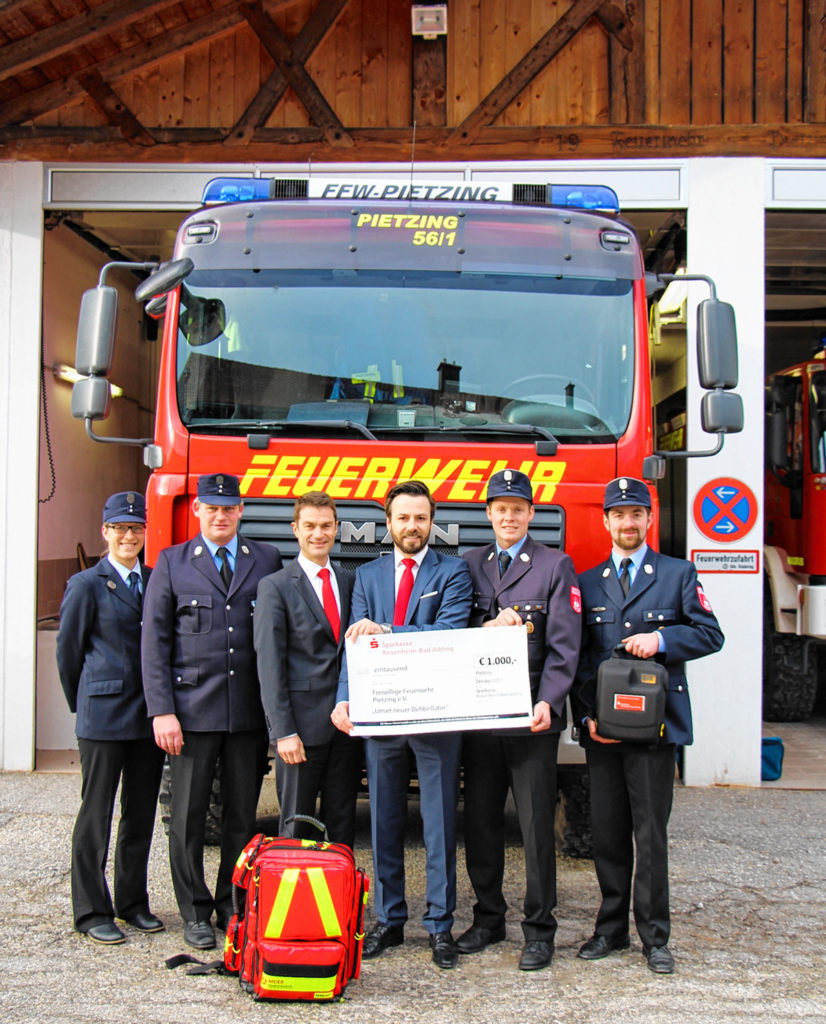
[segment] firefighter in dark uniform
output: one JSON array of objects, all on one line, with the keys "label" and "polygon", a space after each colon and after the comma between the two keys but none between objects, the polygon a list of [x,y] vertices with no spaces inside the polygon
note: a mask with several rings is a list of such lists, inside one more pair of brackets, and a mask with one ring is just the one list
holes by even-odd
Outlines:
[{"label": "firefighter in dark uniform", "polygon": [[572,561],[568,555],[536,543],[527,532],[535,512],[530,478],[518,470],[506,469],[491,476],[487,489],[487,516],[493,527],[496,542],[463,555],[470,567],[474,591],[471,626],[491,627],[517,625],[527,626],[530,685],[534,714],[530,729],[465,732],[464,740],[466,865],[477,898],[472,926],[456,941],[461,953],[474,953],[505,938],[506,901],[502,891],[505,856],[504,810],[509,787],[513,792],[524,846],[526,869],[526,889],[522,927],[525,944],[518,963],[521,970],[538,970],[551,963],[557,924],[553,912],[556,902],[556,871],[554,821],[557,796],[557,756],[560,733],[566,722],[565,701],[574,681],[581,639],[580,593]]},{"label": "firefighter in dark uniform", "polygon": [[[171,875],[184,926],[184,940],[195,949],[215,947],[211,916],[214,908],[218,927],[224,930],[232,913],[232,873],[235,860],[255,830],[255,814],[268,741],[260,695],[253,644],[253,613],[259,580],[283,566],[276,547],[241,539],[237,532],[243,510],[238,478],[227,474],[201,476],[193,509],[202,530],[193,540],[165,549],[160,555],[146,593],[142,650],[144,691],[157,745],[169,755],[172,789],[169,847]],[[213,897],[205,881],[203,859],[205,821],[216,764],[219,758],[222,805],[220,864]]]},{"label": "firefighter in dark uniform", "polygon": [[[580,576],[585,617],[583,647],[574,699],[575,717],[583,723],[582,736],[589,768],[595,866],[602,896],[594,934],[579,950],[579,957],[592,961],[629,946],[628,922],[632,891],[635,923],[651,971],[671,974],[675,966],[668,945],[670,930],[667,851],[667,825],[672,804],[676,748],[692,743],[692,722],[684,662],[718,651],[725,640],[691,562],[658,554],[647,546],[646,535],[652,521],[650,492],[644,482],[628,477],[610,481],[604,494],[604,524],[612,539],[610,558]],[[620,642],[636,657],[658,659],[670,672],[663,740],[656,746],[608,740],[600,736],[595,710],[597,668]]]},{"label": "firefighter in dark uniform", "polygon": [[[124,943],[125,935],[113,920],[116,915],[141,932],[163,931],[163,923],[150,912],[147,891],[147,869],[164,755],[155,747],[141,684],[140,655],[142,594],[150,573],[137,559],[144,545],[146,514],[143,496],[132,491],[113,494],[104,506],[102,533],[109,550],[98,564],[70,578],[61,607],[57,647],[58,671],[70,710],[77,713],[76,727],[81,767],[81,804],[72,837],[72,902],[75,928],[100,944]],[[104,876],[115,801],[119,783],[121,788],[121,809],[114,859],[114,905]]]}]

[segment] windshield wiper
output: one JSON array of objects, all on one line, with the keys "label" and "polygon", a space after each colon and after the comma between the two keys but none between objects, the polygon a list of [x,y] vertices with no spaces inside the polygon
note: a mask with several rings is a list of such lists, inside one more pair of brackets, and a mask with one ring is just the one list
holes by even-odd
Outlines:
[{"label": "windshield wiper", "polygon": [[[378,441],[377,437],[363,424],[349,419],[309,420],[260,420],[227,419],[217,420],[190,421],[186,424],[188,429],[196,431],[200,429],[211,430],[230,430],[237,433],[248,433],[248,438],[267,438],[267,431],[295,431],[299,433],[303,431],[352,431],[371,441]],[[250,448],[258,446],[250,444]]]},{"label": "windshield wiper", "polygon": [[549,444],[540,454],[552,455],[556,454],[559,442],[557,438],[546,428],[538,425],[526,424],[493,423],[486,425],[461,425],[451,426],[441,425],[383,428],[378,428],[382,434],[389,432],[426,435],[441,434],[465,434],[484,435],[488,437],[493,434],[521,435],[527,438],[538,438]]}]

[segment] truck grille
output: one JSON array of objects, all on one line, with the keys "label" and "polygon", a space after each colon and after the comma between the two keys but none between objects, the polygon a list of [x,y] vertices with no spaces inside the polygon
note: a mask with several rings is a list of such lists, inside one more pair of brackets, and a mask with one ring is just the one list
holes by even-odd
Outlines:
[{"label": "truck grille", "polygon": [[[379,505],[340,501],[337,510],[340,523],[339,536],[332,552],[332,558],[346,569],[355,570],[360,564],[392,551],[392,543],[387,535],[384,511]],[[442,553],[456,555],[491,542],[493,534],[484,507],[477,504],[438,504],[434,527],[430,543]],[[291,528],[293,502],[254,498],[245,500],[242,527],[243,535],[250,539],[277,545],[284,559],[294,558],[298,553],[298,545]],[[560,506],[538,506],[530,527],[530,534],[536,542],[564,550],[565,530],[565,512]]]}]

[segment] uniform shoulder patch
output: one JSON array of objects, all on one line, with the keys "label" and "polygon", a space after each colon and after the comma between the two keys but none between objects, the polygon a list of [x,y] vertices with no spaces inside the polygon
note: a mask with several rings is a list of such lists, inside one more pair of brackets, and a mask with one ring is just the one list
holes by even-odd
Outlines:
[{"label": "uniform shoulder patch", "polygon": [[712,606],[704,591],[702,586],[698,584],[697,588],[697,593],[699,601],[703,609],[708,612],[713,614]]},{"label": "uniform shoulder patch", "polygon": [[571,586],[570,589],[570,601],[573,611],[577,614],[581,614],[582,609],[581,592],[579,587]]}]

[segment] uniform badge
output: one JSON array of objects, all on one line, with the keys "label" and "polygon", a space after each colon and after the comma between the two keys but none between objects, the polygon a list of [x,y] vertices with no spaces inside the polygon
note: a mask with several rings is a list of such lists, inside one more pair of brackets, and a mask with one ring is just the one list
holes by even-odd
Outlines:
[{"label": "uniform badge", "polygon": [[494,557],[494,551],[491,551],[488,557],[488,561],[491,561]]},{"label": "uniform badge", "polygon": [[602,576],[604,578],[608,578],[611,574],[611,569],[610,567],[606,567],[603,571]]},{"label": "uniform badge", "polygon": [[197,557],[197,555],[201,555],[203,552],[203,547],[200,545],[194,549],[194,553]]},{"label": "uniform badge", "polygon": [[653,567],[649,564],[645,564],[643,568],[643,571],[648,575],[654,574],[653,573]]},{"label": "uniform badge", "polygon": [[525,623],[526,630],[528,634],[533,633],[535,628],[534,624],[529,618]]},{"label": "uniform badge", "polygon": [[244,554],[249,554],[249,548],[245,545],[241,545],[241,549]]},{"label": "uniform badge", "polygon": [[703,609],[709,613],[714,614],[709,600],[705,594],[701,585],[697,585],[697,592],[698,598]]},{"label": "uniform badge", "polygon": [[576,614],[581,614],[582,609],[581,596],[581,592],[579,588],[575,586],[571,586],[570,591],[570,601],[572,609]]},{"label": "uniform badge", "polygon": [[531,558],[524,552],[520,554],[520,560],[524,562],[528,562]]},{"label": "uniform badge", "polygon": [[107,587],[111,590],[116,590],[116,583],[112,580],[107,580]]}]

